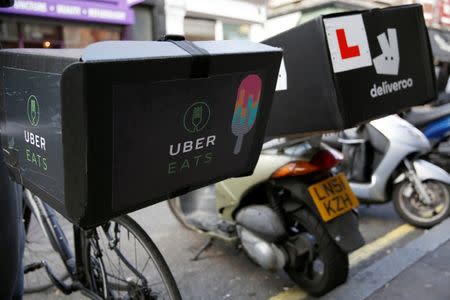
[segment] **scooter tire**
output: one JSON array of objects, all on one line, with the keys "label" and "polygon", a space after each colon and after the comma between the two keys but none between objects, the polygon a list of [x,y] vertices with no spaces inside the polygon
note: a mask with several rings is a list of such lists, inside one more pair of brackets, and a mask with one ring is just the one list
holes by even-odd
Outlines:
[{"label": "scooter tire", "polygon": [[180,207],[180,201],[179,197],[168,199],[167,203],[172,213],[179,223],[185,228],[192,231],[198,231],[194,226],[188,223]]},{"label": "scooter tire", "polygon": [[321,221],[307,209],[302,209],[289,215],[309,233],[315,237],[317,246],[319,250],[318,255],[323,263],[323,274],[318,282],[308,279],[303,272],[299,272],[298,268],[292,268],[289,264],[285,267],[285,271],[296,284],[311,295],[317,297],[321,296],[332,290],[346,281],[348,276],[349,266],[348,254],[341,250],[335,242],[327,232]]},{"label": "scooter tire", "polygon": [[404,188],[404,185],[410,183],[407,181],[403,181],[395,185],[392,193],[393,199],[393,203],[396,211],[401,218],[406,222],[414,226],[421,228],[426,229],[430,228],[446,219],[450,214],[450,192],[448,187],[443,183],[431,180],[427,182],[440,185],[443,190],[445,194],[445,198],[446,204],[445,211],[441,214],[439,218],[433,219],[429,221],[425,220],[420,220],[420,217],[416,217],[412,216],[405,211],[405,207],[401,203],[402,199],[401,198],[402,188]]}]

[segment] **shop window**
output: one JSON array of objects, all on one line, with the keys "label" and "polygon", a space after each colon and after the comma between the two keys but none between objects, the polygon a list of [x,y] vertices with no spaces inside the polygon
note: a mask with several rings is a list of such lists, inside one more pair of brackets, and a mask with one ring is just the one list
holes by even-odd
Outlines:
[{"label": "shop window", "polygon": [[114,27],[98,27],[78,25],[66,24],[63,29],[64,44],[66,48],[83,48],[92,43],[100,41],[111,40],[120,40],[122,30],[120,26]]},{"label": "shop window", "polygon": [[45,24],[24,23],[26,24],[21,24],[21,30],[22,34],[23,44],[25,48],[60,48],[63,46],[62,41],[62,35],[61,26],[55,25]]},{"label": "shop window", "polygon": [[18,48],[22,47],[29,48],[82,48],[92,43],[107,40],[120,40],[122,36],[123,27],[114,25],[92,24],[62,23],[41,21],[40,23],[23,19],[0,18],[0,43],[3,48]]},{"label": "shop window", "polygon": [[230,24],[224,23],[223,26],[223,38],[226,40],[242,40],[249,39],[250,29],[250,25],[248,24]]},{"label": "shop window", "polygon": [[6,20],[1,20],[0,18],[0,42],[2,47],[7,48],[18,48],[19,46],[19,37],[18,26],[17,22]]},{"label": "shop window", "polygon": [[211,20],[200,19],[192,18],[185,18],[184,24],[185,38],[188,40],[194,41],[211,40],[215,40],[215,21]]}]

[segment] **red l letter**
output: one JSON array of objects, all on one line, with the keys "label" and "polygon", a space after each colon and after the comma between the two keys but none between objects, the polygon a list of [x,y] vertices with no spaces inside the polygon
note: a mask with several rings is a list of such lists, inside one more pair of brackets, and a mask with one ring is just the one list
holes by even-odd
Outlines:
[{"label": "red l letter", "polygon": [[337,29],[336,32],[340,50],[342,59],[346,59],[354,57],[360,56],[360,51],[358,46],[357,45],[348,47],[346,36],[344,29]]}]

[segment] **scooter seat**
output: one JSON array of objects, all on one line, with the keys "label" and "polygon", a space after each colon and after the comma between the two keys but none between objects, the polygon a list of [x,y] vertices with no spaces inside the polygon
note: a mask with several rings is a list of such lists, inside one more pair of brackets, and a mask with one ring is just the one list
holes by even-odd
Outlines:
[{"label": "scooter seat", "polygon": [[404,117],[408,122],[417,127],[420,127],[432,121],[436,120],[445,116],[450,115],[450,103],[442,105],[433,107],[434,106],[428,106],[413,107],[409,112],[405,113]]}]

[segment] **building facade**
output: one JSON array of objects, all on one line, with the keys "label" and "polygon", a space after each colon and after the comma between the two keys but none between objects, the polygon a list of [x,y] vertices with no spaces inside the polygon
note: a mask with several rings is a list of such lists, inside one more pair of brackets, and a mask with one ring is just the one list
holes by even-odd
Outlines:
[{"label": "building facade", "polygon": [[190,40],[211,40],[234,39],[248,39],[256,41],[261,40],[266,19],[266,0],[165,0],[166,32],[172,34],[179,34],[183,35]]},{"label": "building facade", "polygon": [[16,47],[23,48],[75,48],[84,47],[93,42],[104,40],[113,40],[128,39],[149,40],[161,35],[165,32],[164,9],[164,0],[110,0],[106,1],[94,0],[16,0],[13,8],[0,8],[0,41],[3,47],[8,48]]},{"label": "building facade", "polygon": [[16,0],[14,8],[0,8],[0,41],[3,47],[47,47],[52,48],[75,47],[83,47],[96,41],[125,39],[140,40],[155,40],[166,33],[185,35],[188,40],[249,39],[255,41],[260,41],[307,21],[319,15],[357,9],[364,9],[412,3],[423,3],[426,22],[430,27],[450,29],[450,0],[389,0],[379,1],[371,0],[288,0]]},{"label": "building facade", "polygon": [[267,35],[270,36],[279,33],[278,28],[289,28],[307,21],[321,14],[333,13],[355,9],[362,9],[379,8],[394,5],[398,5],[418,3],[423,5],[424,15],[425,20],[428,26],[441,29],[450,30],[450,0],[357,0],[337,0],[333,1],[329,0],[269,0],[267,13],[268,19],[266,26]]},{"label": "building facade", "polygon": [[89,44],[97,41],[126,39],[137,40],[154,40],[165,34],[184,34],[188,40],[248,39],[258,41],[264,37],[264,24],[267,17],[266,10],[267,0],[16,0],[15,7],[0,9],[0,41],[3,47],[29,47],[62,48],[84,47]]},{"label": "building facade", "polygon": [[288,29],[308,21],[320,15],[341,12],[349,10],[354,10],[378,8],[394,5],[409,4],[415,2],[411,0],[390,0],[382,1],[360,0],[337,0],[333,1],[329,0],[269,0],[267,12],[268,18],[265,28],[266,37],[270,37]]}]

